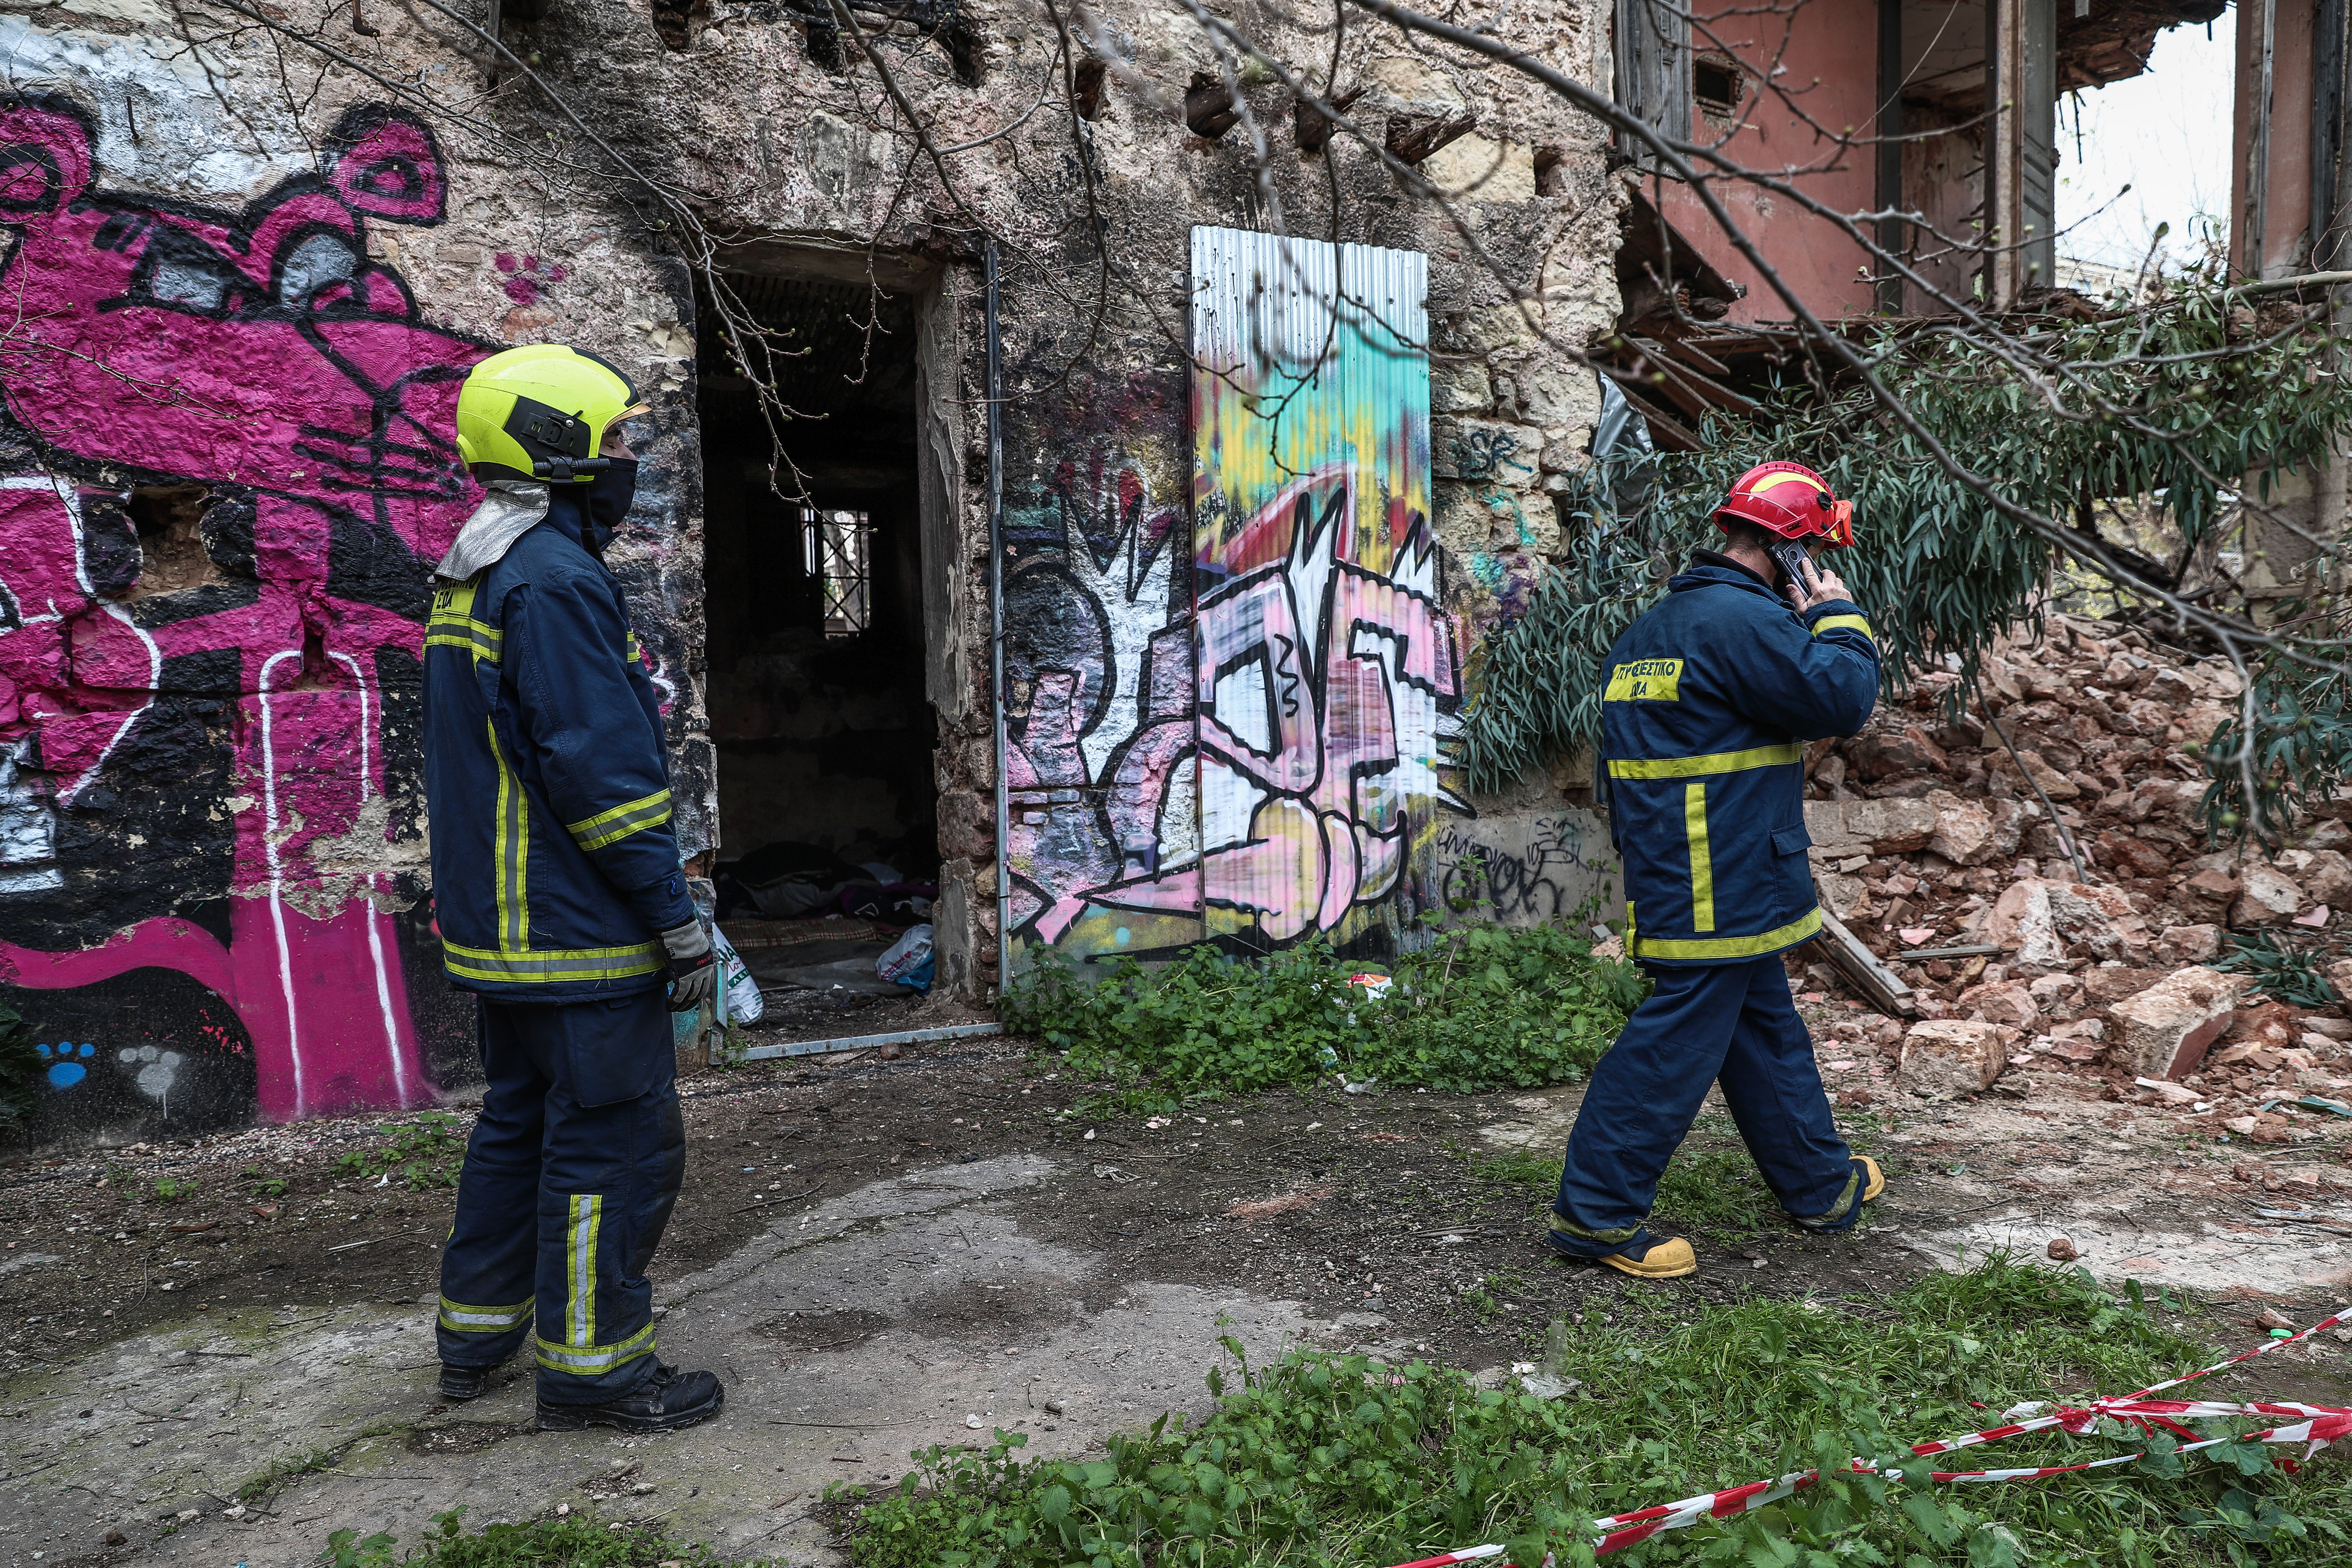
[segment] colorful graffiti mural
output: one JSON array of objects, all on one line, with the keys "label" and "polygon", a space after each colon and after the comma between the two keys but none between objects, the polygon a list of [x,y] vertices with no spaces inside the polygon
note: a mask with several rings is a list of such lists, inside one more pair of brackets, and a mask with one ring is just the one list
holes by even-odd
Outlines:
[{"label": "colorful graffiti mural", "polygon": [[1409,253],[1300,245],[1239,231],[1195,229],[1190,530],[1168,499],[1167,462],[1148,442],[1098,443],[1083,464],[1063,464],[1043,499],[1009,528],[1005,600],[1009,833],[1015,939],[1075,953],[1157,956],[1208,936],[1244,951],[1266,951],[1323,931],[1350,952],[1391,952],[1435,895],[1427,847],[1441,813],[1461,810],[1440,781],[1442,740],[1462,694],[1458,632],[1440,594],[1441,552],[1429,526],[1430,466],[1424,258]]},{"label": "colorful graffiti mural", "polygon": [[1074,951],[1159,955],[1202,938],[1198,898],[1181,890],[1181,874],[1198,860],[1189,531],[1181,506],[1181,454],[1171,437],[1181,413],[1181,391],[1141,377],[1132,384],[1102,388],[1041,415],[1081,443],[1082,457],[1056,459],[1008,517],[1004,585],[1008,833],[1013,927],[1023,942],[1059,943]]},{"label": "colorful graffiti mural", "polygon": [[[488,346],[425,321],[404,277],[370,253],[371,224],[438,225],[446,200],[443,159],[425,124],[394,109],[353,108],[322,142],[317,169],[282,180],[232,213],[107,188],[93,121],[79,103],[53,96],[0,103],[0,221],[15,237],[1,273],[0,387],[16,471],[0,478],[0,977],[33,992],[88,988],[135,972],[175,972],[213,993],[232,1016],[206,1019],[219,1072],[250,1086],[245,1113],[282,1120],[353,1106],[405,1106],[434,1093],[408,984],[432,964],[422,885],[413,716],[430,568],[479,498],[448,436],[458,384]],[[159,1102],[153,1043],[104,1047]]]},{"label": "colorful graffiti mural", "polygon": [[1441,747],[1462,695],[1458,627],[1441,603],[1440,552],[1429,526],[1431,479],[1425,257],[1413,253],[1204,227],[1192,231],[1192,486],[1198,603],[1202,899],[1212,928],[1251,946],[1276,947],[1321,931],[1349,952],[1392,952],[1433,900],[1425,850],[1443,814],[1466,809],[1441,782]]}]

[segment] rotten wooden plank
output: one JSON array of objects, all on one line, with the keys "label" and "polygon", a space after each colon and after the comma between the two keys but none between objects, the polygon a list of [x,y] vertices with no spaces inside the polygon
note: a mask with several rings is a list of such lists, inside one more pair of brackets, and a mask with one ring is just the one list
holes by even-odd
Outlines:
[{"label": "rotten wooden plank", "polygon": [[1916,993],[1879,959],[1825,906],[1821,911],[1823,931],[1812,940],[1830,963],[1882,1012],[1895,1016],[1916,1016],[1917,1010]]}]

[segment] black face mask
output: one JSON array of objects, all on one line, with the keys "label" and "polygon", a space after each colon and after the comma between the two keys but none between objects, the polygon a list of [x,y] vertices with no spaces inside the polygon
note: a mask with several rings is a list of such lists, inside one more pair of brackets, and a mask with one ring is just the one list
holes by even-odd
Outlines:
[{"label": "black face mask", "polygon": [[586,489],[585,506],[590,548],[600,556],[624,521],[633,503],[638,464],[635,458],[612,458],[608,468],[596,476]]}]

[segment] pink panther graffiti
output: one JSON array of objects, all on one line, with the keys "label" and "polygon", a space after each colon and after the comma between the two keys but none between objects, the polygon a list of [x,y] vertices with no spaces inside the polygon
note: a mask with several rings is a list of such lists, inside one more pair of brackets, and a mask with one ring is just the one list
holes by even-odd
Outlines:
[{"label": "pink panther graffiti", "polygon": [[[227,944],[184,919],[149,917],[78,952],[0,945],[0,980],[45,990],[79,986],[147,965],[185,972],[231,1003],[255,1042],[260,1113],[283,1120],[350,1105],[402,1105],[428,1098],[394,943],[380,826],[387,758],[382,658],[419,653],[429,568],[479,499],[448,435],[461,378],[488,348],[425,322],[403,278],[369,254],[368,222],[437,225],[446,206],[443,160],[422,121],[383,107],[352,110],[324,142],[320,173],[287,179],[232,214],[99,188],[90,119],[72,101],[45,97],[0,104],[0,219],[16,237],[0,275],[0,395],[40,458],[38,470],[0,478],[0,763],[31,772],[51,812],[73,809],[150,710],[173,660],[198,655],[236,668],[233,725],[239,778]],[[209,551],[218,579],[198,588],[142,594],[136,550],[124,571],[98,519],[115,517],[133,485],[194,482],[250,521],[250,539]]]}]

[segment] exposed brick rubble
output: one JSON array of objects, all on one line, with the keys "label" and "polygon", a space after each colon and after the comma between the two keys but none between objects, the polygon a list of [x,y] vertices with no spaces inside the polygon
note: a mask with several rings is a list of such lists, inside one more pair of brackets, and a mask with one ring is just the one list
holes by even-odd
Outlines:
[{"label": "exposed brick rubble", "polygon": [[[2307,1095],[2342,1102],[2352,1087],[2352,1019],[2342,1005],[2306,1011],[2252,993],[2245,976],[2213,970],[2228,931],[2275,928],[2300,940],[2334,931],[2352,908],[2352,801],[2330,803],[2276,858],[2209,847],[2199,812],[2206,775],[2186,747],[2209,736],[2241,691],[2237,674],[2220,658],[2192,659],[2121,625],[2055,616],[2041,640],[2002,640],[1986,663],[1979,701],[1953,720],[1944,703],[1959,678],[1929,673],[1903,702],[1884,705],[1864,734],[1811,750],[1806,814],[1822,902],[1916,990],[1919,1018],[1906,1021],[1869,1013],[1811,948],[1791,956],[1810,993],[1846,1004],[1821,1043],[1827,1065],[1845,1103],[1869,1103],[1872,1089],[1948,1099],[1993,1089],[2007,1070],[2063,1076],[2090,1094],[2179,1110],[2185,1130],[2271,1143],[2295,1142],[2335,1119],[2292,1103]],[[1999,955],[1906,962],[1903,952],[1997,943]],[[2080,846],[2090,880],[2078,879],[2049,811]],[[2352,992],[2352,959],[2330,975],[2340,995]],[[1986,721],[1985,703],[2016,746],[2015,760]]]}]

